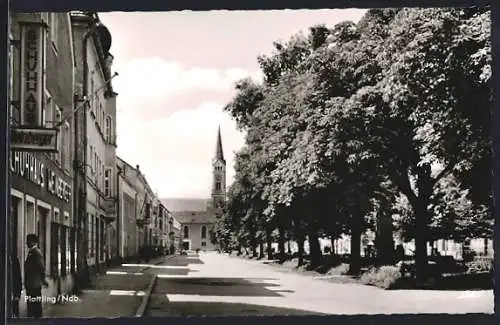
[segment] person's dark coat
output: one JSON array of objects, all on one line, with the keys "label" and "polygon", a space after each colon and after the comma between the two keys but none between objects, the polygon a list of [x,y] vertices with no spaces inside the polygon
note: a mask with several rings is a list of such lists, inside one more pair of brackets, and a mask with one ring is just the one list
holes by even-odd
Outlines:
[{"label": "person's dark coat", "polygon": [[25,287],[27,290],[40,288],[46,283],[45,276],[45,270],[43,262],[43,257],[39,248],[37,247],[32,247],[27,256],[24,267],[24,271]]}]

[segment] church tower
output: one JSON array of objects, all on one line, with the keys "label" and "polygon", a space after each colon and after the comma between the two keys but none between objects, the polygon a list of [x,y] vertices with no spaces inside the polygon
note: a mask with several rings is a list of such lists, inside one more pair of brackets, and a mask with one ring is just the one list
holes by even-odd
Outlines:
[{"label": "church tower", "polygon": [[220,126],[219,125],[217,139],[215,156],[212,163],[213,171],[212,194],[212,207],[217,208],[221,206],[221,203],[225,202],[226,198],[226,161],[224,158],[221,136]]}]

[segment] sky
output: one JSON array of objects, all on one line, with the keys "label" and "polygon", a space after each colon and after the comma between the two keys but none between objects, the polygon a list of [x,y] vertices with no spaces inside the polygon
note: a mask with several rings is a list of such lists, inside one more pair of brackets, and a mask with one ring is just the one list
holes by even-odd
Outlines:
[{"label": "sky", "polygon": [[131,165],[139,165],[152,189],[162,198],[208,198],[211,190],[211,162],[215,154],[217,130],[220,125],[226,163],[228,187],[234,176],[234,153],[244,145],[244,134],[238,131],[235,123],[223,109],[235,94],[234,83],[245,77],[251,77],[258,82],[263,79],[257,63],[257,55],[273,53],[273,41],[285,41],[295,34],[317,24],[325,23],[328,27],[345,20],[358,21],[366,11],[357,9],[336,10],[216,11],[197,12],[187,11],[153,13],[149,12],[123,12],[101,13],[100,18],[110,31],[113,39],[110,52],[114,55],[113,69],[119,74],[113,81],[113,86],[117,94],[117,154]]}]

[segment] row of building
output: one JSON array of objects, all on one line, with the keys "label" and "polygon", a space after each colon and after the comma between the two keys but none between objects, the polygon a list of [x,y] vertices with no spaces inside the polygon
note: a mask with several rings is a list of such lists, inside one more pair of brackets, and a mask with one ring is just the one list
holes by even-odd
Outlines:
[{"label": "row of building", "polygon": [[92,273],[104,271],[108,265],[137,257],[143,246],[160,247],[170,252],[179,246],[180,225],[151,189],[138,166],[132,167],[116,155],[117,94],[112,87],[113,72],[112,67],[113,57],[110,51],[112,38],[110,32],[101,22],[97,14],[90,12],[72,12],[68,13],[12,13],[9,32],[11,137],[10,168],[10,249],[23,264],[26,254],[25,239],[27,234],[36,233],[39,238],[39,246],[44,256],[49,285],[44,294],[52,295],[70,292],[76,287],[85,286]]}]

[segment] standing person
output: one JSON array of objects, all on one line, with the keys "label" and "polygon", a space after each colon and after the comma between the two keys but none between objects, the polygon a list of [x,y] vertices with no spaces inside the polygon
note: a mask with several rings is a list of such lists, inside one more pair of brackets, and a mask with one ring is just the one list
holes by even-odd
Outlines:
[{"label": "standing person", "polygon": [[43,262],[43,257],[39,248],[38,247],[38,237],[34,234],[28,234],[26,240],[26,242],[29,250],[25,261],[24,268],[25,290],[26,288],[27,305],[28,317],[38,318],[42,317],[42,286],[46,287],[48,284],[45,278],[45,270]]},{"label": "standing person", "polygon": [[19,317],[19,302],[21,294],[22,288],[22,280],[20,264],[19,260],[14,252],[11,252],[11,256],[10,260],[11,264],[12,284],[12,317]]}]

